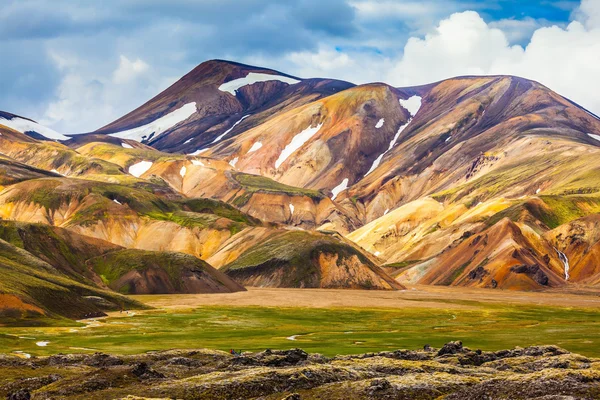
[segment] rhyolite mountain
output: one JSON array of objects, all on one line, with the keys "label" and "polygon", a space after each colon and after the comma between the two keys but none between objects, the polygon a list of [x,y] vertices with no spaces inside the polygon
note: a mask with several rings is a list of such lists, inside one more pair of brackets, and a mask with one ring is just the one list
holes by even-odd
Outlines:
[{"label": "rhyolite mountain", "polygon": [[[528,290],[600,284],[600,271],[597,266],[600,202],[600,118],[537,82],[510,76],[465,76],[421,86],[398,88],[381,83],[358,85],[331,79],[303,79],[265,68],[217,60],[205,62],[144,105],[92,133],[59,137],[3,112],[0,122],[0,185],[0,216],[4,219],[52,226],[120,247],[147,252],[139,269],[161,267],[161,252],[197,257],[246,286],[399,289],[404,284],[428,284]],[[122,291],[131,286],[130,280],[161,276],[161,291],[177,291],[167,267],[167,274],[131,273],[115,269],[106,288]],[[119,257],[96,256],[86,267],[120,265]],[[178,276],[189,277],[186,266]]]}]

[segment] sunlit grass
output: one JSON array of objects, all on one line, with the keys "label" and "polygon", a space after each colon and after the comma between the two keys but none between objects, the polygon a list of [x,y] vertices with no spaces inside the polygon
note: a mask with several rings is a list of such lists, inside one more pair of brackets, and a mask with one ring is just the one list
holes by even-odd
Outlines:
[{"label": "sunlit grass", "polygon": [[[0,352],[8,353],[17,350],[35,355],[95,351],[129,354],[175,348],[205,348],[225,350],[233,348],[251,351],[297,347],[327,355],[360,353],[409,348],[419,348],[426,344],[438,347],[451,340],[462,340],[468,347],[495,350],[529,345],[554,344],[584,355],[600,357],[600,310],[529,306],[507,306],[467,302],[473,307],[469,309],[420,308],[390,309],[242,307],[203,307],[185,310],[147,310],[132,316],[119,315],[103,320],[99,327],[77,328],[0,328]],[[50,340],[48,347],[36,346],[35,341]],[[295,335],[295,340],[288,340]]]}]

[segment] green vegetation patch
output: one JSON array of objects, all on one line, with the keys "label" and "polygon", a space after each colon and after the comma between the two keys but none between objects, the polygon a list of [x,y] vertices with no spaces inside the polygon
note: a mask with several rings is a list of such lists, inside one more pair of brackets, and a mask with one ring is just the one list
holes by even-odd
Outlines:
[{"label": "green vegetation patch", "polygon": [[205,214],[209,213],[238,222],[253,226],[257,226],[261,225],[261,221],[242,212],[230,205],[221,201],[207,198],[195,198],[182,202],[183,207],[188,209],[193,212],[198,213]]},{"label": "green vegetation patch", "polygon": [[316,190],[305,189],[287,185],[280,183],[266,177],[242,173],[234,173],[233,177],[243,188],[250,192],[269,192],[285,194],[292,196],[306,196],[316,200],[320,200],[326,197],[324,194]]},{"label": "green vegetation patch", "polygon": [[144,271],[152,268],[164,270],[167,274],[171,283],[176,290],[181,290],[182,286],[182,272],[185,270],[207,270],[208,264],[201,260],[193,256],[181,253],[171,252],[158,252],[130,249],[111,252],[101,256],[90,259],[87,263],[101,278],[106,285],[123,293],[128,293],[130,288],[126,287],[116,288],[112,284],[124,275],[133,270]]},{"label": "green vegetation patch", "polygon": [[600,212],[600,198],[594,196],[576,195],[566,196],[551,195],[547,196],[540,196],[541,201],[535,199],[531,199],[517,202],[508,208],[497,213],[488,219],[486,222],[488,226],[492,226],[504,218],[508,218],[514,222],[533,217],[549,228],[553,229],[561,225],[586,216],[592,214]]},{"label": "green vegetation patch", "polygon": [[[68,329],[24,328],[0,328],[0,352],[24,351],[33,355],[47,355],[59,353],[86,352],[73,347],[118,354],[133,354],[156,350],[204,348],[227,350],[233,347],[245,351],[260,351],[266,348],[277,349],[301,348],[309,352],[317,352],[328,356],[420,348],[427,344],[438,347],[451,340],[461,340],[467,347],[491,351],[529,345],[554,344],[589,357],[600,357],[600,310],[596,309],[507,305],[494,303],[470,303],[471,308],[445,308],[444,303],[451,305],[453,300],[439,300],[440,308],[413,307],[398,309],[375,308],[229,307],[210,306],[189,310],[154,310],[141,312],[131,317],[104,319],[98,326],[72,333]],[[35,340],[21,339],[18,336],[42,338],[51,342],[47,347],[36,347]],[[295,341],[286,339],[295,334]],[[148,296],[135,296],[142,300]]]},{"label": "green vegetation patch", "polygon": [[285,261],[290,265],[299,266],[309,266],[313,257],[320,253],[338,254],[342,257],[349,257],[355,254],[364,264],[370,264],[370,262],[362,253],[332,236],[304,231],[289,231],[272,236],[263,243],[251,248],[234,261],[223,268],[224,271],[260,266],[270,262]]}]

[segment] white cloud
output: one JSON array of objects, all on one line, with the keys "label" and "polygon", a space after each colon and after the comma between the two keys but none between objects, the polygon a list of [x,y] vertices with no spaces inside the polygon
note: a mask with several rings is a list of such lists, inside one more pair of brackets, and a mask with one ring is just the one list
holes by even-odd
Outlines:
[{"label": "white cloud", "polygon": [[114,72],[113,77],[113,81],[118,84],[129,82],[137,77],[142,74],[148,71],[149,67],[145,62],[138,58],[134,61],[130,61],[126,56],[122,55],[120,57],[120,63],[118,67]]},{"label": "white cloud", "polygon": [[476,12],[466,12],[454,14],[440,23],[436,30],[423,39],[411,38],[406,45],[404,54],[388,76],[390,83],[398,85],[406,85],[430,82],[456,75],[475,74],[510,74],[536,80],[596,113],[600,115],[600,97],[589,87],[600,87],[600,77],[598,73],[600,62],[600,23],[595,18],[599,5],[589,0],[583,2],[578,15],[582,22],[573,20],[566,28],[556,26],[537,29],[526,47],[510,46],[505,33],[488,25]]},{"label": "white cloud", "polygon": [[360,1],[351,1],[349,4],[355,8],[358,13],[358,16],[367,19],[395,18],[400,18],[429,16],[437,11],[438,5],[421,1],[405,1],[401,2],[389,1],[378,1],[362,0]]},{"label": "white cloud", "polygon": [[539,20],[529,17],[522,19],[504,19],[490,22],[489,25],[492,28],[497,28],[503,31],[510,43],[519,43],[530,39],[534,31],[544,26],[548,25],[548,21]]},{"label": "white cloud", "polygon": [[581,21],[585,24],[588,29],[600,28],[600,2],[597,0],[582,0],[580,7],[575,12],[575,18]]},{"label": "white cloud", "polygon": [[[565,26],[542,27],[547,22],[529,19],[517,20],[504,20],[488,23],[475,11],[455,13],[442,20],[423,37],[411,37],[405,44],[403,53],[397,57],[362,51],[347,50],[340,52],[324,45],[314,52],[307,51],[290,54],[278,63],[288,71],[303,76],[322,76],[343,79],[358,83],[384,81],[396,86],[409,86],[428,83],[461,75],[484,75],[501,74],[514,75],[538,81],[596,113],[600,115],[600,97],[593,88],[600,87],[600,75],[597,70],[600,63],[600,0],[583,0],[580,6],[573,14],[573,21]],[[364,16],[374,17],[383,10],[390,13],[402,6],[388,1],[381,2],[382,8],[374,8],[378,3],[366,0],[352,2]],[[526,46],[510,44],[516,42],[528,42]],[[418,12],[418,7],[411,2],[414,12]]]},{"label": "white cloud", "polygon": [[72,54],[50,51],[50,55],[55,64],[62,74],[62,79],[58,87],[55,100],[49,103],[40,122],[57,130],[72,133],[81,133],[99,128],[120,117],[125,113],[136,108],[168,86],[174,80],[159,78],[158,73],[140,58],[132,59],[122,54],[117,65],[112,64],[112,69],[108,63],[101,65],[76,56]]}]

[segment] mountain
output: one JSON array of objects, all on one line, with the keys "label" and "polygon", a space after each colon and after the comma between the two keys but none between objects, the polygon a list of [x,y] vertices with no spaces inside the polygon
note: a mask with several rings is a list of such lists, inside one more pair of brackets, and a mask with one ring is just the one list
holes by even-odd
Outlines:
[{"label": "mountain", "polygon": [[[107,139],[98,138],[98,133],[114,137],[137,140],[161,150],[192,153],[205,147],[225,136],[234,134],[242,129],[258,125],[273,115],[345,89],[354,85],[347,82],[328,79],[301,79],[272,70],[227,61],[213,60],[199,65],[163,92],[132,112],[94,132],[91,138],[103,141]],[[87,140],[86,136],[73,138],[78,141],[82,139]]]},{"label": "mountain", "polygon": [[0,127],[7,128],[27,135],[37,139],[46,140],[68,140],[68,137],[40,124],[30,119],[6,112],[0,111]]},{"label": "mountain", "polygon": [[[47,253],[25,248],[75,281],[125,293],[139,293],[241,290],[241,286],[309,287],[395,290],[413,284],[446,285],[518,290],[539,290],[600,285],[600,271],[597,267],[600,203],[600,121],[595,115],[539,83],[512,76],[464,76],[416,87],[397,88],[381,83],[358,85],[331,79],[303,79],[268,69],[215,60],[203,63],[141,107],[92,133],[71,136],[67,140],[49,141],[22,128],[0,121],[0,215],[3,219],[44,225],[83,237],[96,248],[80,260],[50,258]],[[108,253],[99,252],[108,245],[119,248]]]}]

